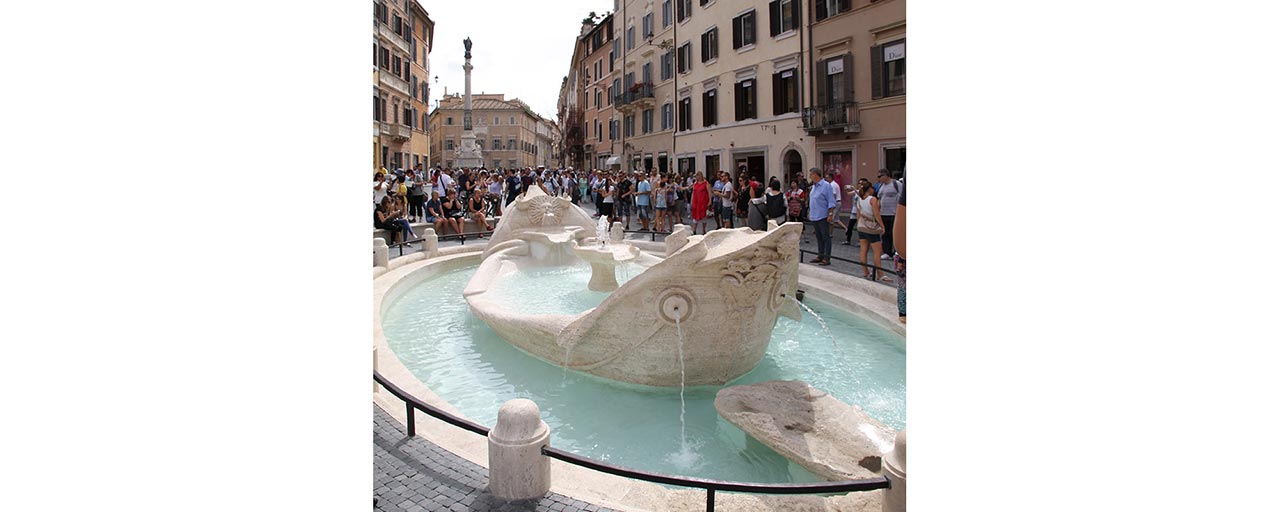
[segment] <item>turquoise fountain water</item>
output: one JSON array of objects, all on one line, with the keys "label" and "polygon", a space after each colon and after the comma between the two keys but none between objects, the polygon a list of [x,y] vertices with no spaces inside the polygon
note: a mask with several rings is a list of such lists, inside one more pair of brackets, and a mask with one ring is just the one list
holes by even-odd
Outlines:
[{"label": "turquoise fountain water", "polygon": [[[393,351],[417,378],[471,419],[493,426],[499,406],[513,398],[528,398],[538,403],[551,430],[553,446],[612,463],[650,471],[718,479],[761,482],[812,482],[819,478],[781,457],[719,417],[712,405],[718,386],[690,386],[683,394],[675,388],[654,388],[619,383],[576,372],[564,374],[559,362],[549,363],[527,355],[496,335],[486,324],[473,318],[460,293],[476,268],[470,267],[441,274],[411,288],[392,305],[383,319],[384,334]],[[838,352],[813,316],[799,322],[780,318],[762,363],[732,384],[745,384],[778,379],[803,380],[848,403],[857,405],[892,429],[905,428],[905,351],[903,338],[868,321],[809,298],[805,304],[824,319],[840,345]],[[591,268],[582,266],[526,270],[499,279],[494,290],[522,312],[574,313],[597,305],[608,293],[586,291]]]}]

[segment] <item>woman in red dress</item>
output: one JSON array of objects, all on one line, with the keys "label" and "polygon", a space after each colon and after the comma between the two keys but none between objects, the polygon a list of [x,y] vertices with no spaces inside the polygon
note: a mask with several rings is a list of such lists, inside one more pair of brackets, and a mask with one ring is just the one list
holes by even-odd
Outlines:
[{"label": "woman in red dress", "polygon": [[710,199],[707,182],[702,174],[697,174],[692,188],[691,205],[691,215],[694,221],[693,234],[698,234],[698,226],[702,226],[702,233],[706,235],[706,228],[705,221],[707,214],[707,210]]}]

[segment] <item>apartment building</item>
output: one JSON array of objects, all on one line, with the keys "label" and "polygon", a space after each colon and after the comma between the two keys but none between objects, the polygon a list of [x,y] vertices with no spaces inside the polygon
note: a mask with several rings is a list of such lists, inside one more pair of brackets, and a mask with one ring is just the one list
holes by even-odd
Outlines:
[{"label": "apartment building", "polygon": [[618,118],[621,153],[615,161],[629,169],[657,169],[664,173],[673,167],[674,158],[675,58],[675,6],[672,0],[628,0],[620,3],[621,10],[615,16],[624,21],[615,44],[621,52],[621,72],[611,80],[612,100]]},{"label": "apartment building", "polygon": [[[472,120],[476,141],[485,157],[485,165],[490,168],[530,167],[542,164],[542,155],[549,150],[539,143],[539,124],[550,122],[535,114],[529,106],[517,98],[507,100],[503,94],[472,94]],[[451,167],[455,165],[455,150],[459,148],[463,129],[464,100],[462,95],[455,93],[441,99],[438,107],[429,114],[429,133],[432,147],[430,167]]]},{"label": "apartment building", "polygon": [[[806,133],[816,138],[816,151],[823,170],[839,173],[846,184],[861,178],[874,179],[880,168],[895,172],[905,169],[906,150],[906,0],[815,0],[806,16],[811,28],[812,59],[807,63],[814,78],[803,115]],[[845,210],[849,209],[851,202],[846,201]]]},{"label": "apartment building", "polygon": [[410,159],[406,159],[406,168],[425,169],[430,161],[431,144],[427,130],[429,126],[428,117],[429,109],[429,54],[432,47],[434,24],[428,14],[416,0],[406,0],[411,18],[411,61],[409,82],[411,113],[410,119],[412,130],[410,141]]},{"label": "apartment building", "polygon": [[603,17],[584,35],[579,38],[578,44],[582,46],[583,59],[580,64],[578,75],[580,82],[580,97],[578,103],[582,113],[582,121],[585,134],[582,147],[583,167],[603,168],[620,165],[621,138],[621,124],[614,107],[614,97],[616,90],[613,84],[614,78],[620,75],[621,56],[615,31],[615,17],[611,14]]},{"label": "apartment building", "polygon": [[[374,2],[373,41],[374,62],[373,67],[373,160],[375,169],[384,168],[389,170],[411,166],[413,150],[411,140],[413,135],[414,111],[413,99],[415,95],[410,82],[415,79],[413,68],[414,58],[418,51],[414,36],[414,16],[410,14],[411,5],[418,6],[416,0],[382,0]],[[435,29],[423,10],[421,18],[426,19],[425,29],[429,32]]]},{"label": "apartment building", "polygon": [[727,170],[736,178],[741,169],[754,178],[763,181],[775,176],[782,180],[816,164],[812,137],[804,131],[801,116],[801,98],[804,81],[803,58],[805,47],[801,6],[799,0],[673,0],[675,17],[675,155],[679,171],[704,173],[712,180],[716,171]]}]

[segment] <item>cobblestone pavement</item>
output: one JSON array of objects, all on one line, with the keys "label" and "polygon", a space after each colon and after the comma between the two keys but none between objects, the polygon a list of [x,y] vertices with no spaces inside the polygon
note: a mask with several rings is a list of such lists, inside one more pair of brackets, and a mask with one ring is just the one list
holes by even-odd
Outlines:
[{"label": "cobblestone pavement", "polygon": [[375,510],[396,511],[560,511],[570,512],[611,510],[551,492],[540,500],[519,502],[504,502],[487,493],[487,470],[445,450],[420,437],[408,438],[402,425],[376,405],[373,405],[374,485]]}]

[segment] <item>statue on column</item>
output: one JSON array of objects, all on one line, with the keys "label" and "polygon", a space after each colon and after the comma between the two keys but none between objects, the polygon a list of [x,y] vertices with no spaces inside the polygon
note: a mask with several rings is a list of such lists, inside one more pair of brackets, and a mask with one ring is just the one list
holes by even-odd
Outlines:
[{"label": "statue on column", "polygon": [[471,58],[471,53],[472,43],[469,37],[464,39],[465,56],[466,60]]}]

